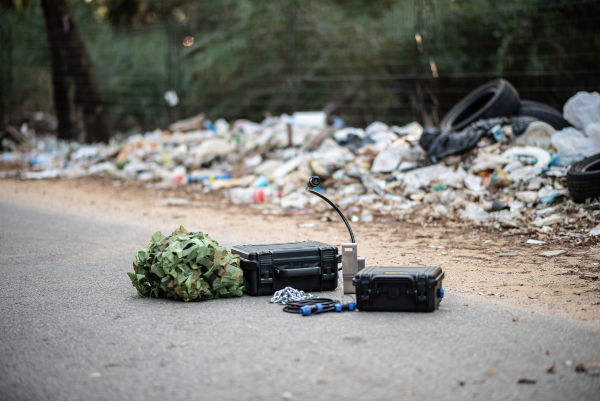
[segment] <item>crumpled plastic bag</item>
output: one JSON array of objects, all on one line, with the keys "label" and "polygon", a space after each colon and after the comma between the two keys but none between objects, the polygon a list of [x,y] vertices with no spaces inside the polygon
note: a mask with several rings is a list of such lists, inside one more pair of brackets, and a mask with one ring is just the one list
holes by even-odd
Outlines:
[{"label": "crumpled plastic bag", "polygon": [[452,184],[463,179],[466,174],[464,171],[458,177],[455,177],[455,173],[448,167],[439,165],[432,165],[426,167],[420,168],[403,173],[399,173],[396,177],[397,181],[402,185],[405,194],[411,194],[416,193],[420,188],[425,188],[434,182],[439,182],[446,183],[440,179],[442,177],[450,181],[447,185],[452,186]]},{"label": "crumpled plastic bag", "polygon": [[505,125],[509,124],[514,135],[521,135],[536,118],[521,116],[523,117],[513,117],[509,119],[503,118],[493,118],[484,120],[480,120],[468,126],[459,132],[447,131],[439,128],[439,133],[433,140],[434,131],[430,129],[422,135],[419,143],[423,147],[427,146],[427,152],[425,161],[430,164],[436,163],[448,156],[464,152],[475,147],[483,135],[487,134],[491,128],[497,125]]},{"label": "crumpled plastic bag", "polygon": [[569,127],[557,132],[552,136],[551,141],[552,144],[560,154],[568,156],[575,155],[590,156],[600,152],[600,124],[590,124],[588,127],[588,131],[591,135],[587,137],[575,128]]},{"label": "crumpled plastic bag", "polygon": [[377,173],[389,173],[395,170],[400,165],[401,161],[409,161],[416,162],[422,153],[422,150],[418,147],[412,147],[407,143],[402,143],[397,146],[393,146],[380,152],[375,158],[370,171]]},{"label": "crumpled plastic bag", "polygon": [[463,211],[461,213],[461,218],[466,220],[467,219],[477,221],[484,221],[490,219],[490,214],[485,211],[480,205],[470,202],[468,202],[465,206]]},{"label": "crumpled plastic bag", "polygon": [[532,146],[540,148],[549,148],[551,145],[551,137],[556,131],[550,124],[540,121],[533,121],[529,126],[525,132],[515,140],[515,143],[519,145]]},{"label": "crumpled plastic bag", "polygon": [[143,248],[137,253],[136,260],[133,265],[134,273],[128,272],[129,277],[141,297],[167,298],[176,300],[191,301],[204,300],[243,295],[244,285],[243,272],[240,267],[239,255],[234,255],[209,236],[201,232],[189,232],[182,226],[166,237],[159,232],[154,234],[149,245]]},{"label": "crumpled plastic bag", "polygon": [[565,119],[575,127],[587,134],[587,127],[591,124],[600,123],[600,94],[597,92],[584,92],[582,91],[577,93],[566,102],[563,108],[563,114]]}]

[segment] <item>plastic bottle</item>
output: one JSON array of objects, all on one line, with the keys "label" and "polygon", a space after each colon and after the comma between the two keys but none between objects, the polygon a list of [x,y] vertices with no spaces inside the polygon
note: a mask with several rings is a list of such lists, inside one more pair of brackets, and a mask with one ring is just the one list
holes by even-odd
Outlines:
[{"label": "plastic bottle", "polygon": [[183,166],[178,166],[173,169],[173,170],[171,174],[171,178],[173,182],[180,183],[185,183],[186,172],[186,168]]},{"label": "plastic bottle", "polygon": [[187,176],[187,182],[190,183],[197,183],[205,181],[224,180],[231,179],[232,175],[229,173],[225,173],[221,174],[214,175],[214,174],[195,175],[191,175],[191,174]]},{"label": "plastic bottle", "polygon": [[280,195],[278,191],[272,188],[267,187],[265,188],[235,188],[231,189],[230,194],[231,199],[233,203],[237,204],[250,203],[259,203],[270,202],[277,199]]}]

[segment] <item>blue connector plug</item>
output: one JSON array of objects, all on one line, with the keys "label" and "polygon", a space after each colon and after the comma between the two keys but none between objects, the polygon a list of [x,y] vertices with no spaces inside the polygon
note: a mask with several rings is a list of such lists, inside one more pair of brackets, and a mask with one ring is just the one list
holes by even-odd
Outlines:
[{"label": "blue connector plug", "polygon": [[307,316],[311,314],[311,306],[307,305],[300,307],[301,314],[304,316]]},{"label": "blue connector plug", "polygon": [[348,311],[352,311],[356,309],[356,303],[352,301],[349,302],[345,304],[336,303],[334,306],[336,312]]},{"label": "blue connector plug", "polygon": [[314,305],[305,305],[300,308],[300,311],[303,316],[308,316],[312,314],[313,312],[315,313],[319,313],[323,311],[323,305],[320,303],[318,303]]},{"label": "blue connector plug", "polygon": [[445,289],[441,288],[438,290],[438,294],[439,298],[444,298],[444,290]]}]

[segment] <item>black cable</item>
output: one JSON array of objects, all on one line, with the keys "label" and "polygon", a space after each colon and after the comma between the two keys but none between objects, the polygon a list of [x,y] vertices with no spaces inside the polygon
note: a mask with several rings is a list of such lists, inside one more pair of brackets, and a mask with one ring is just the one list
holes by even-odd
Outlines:
[{"label": "black cable", "polygon": [[339,302],[333,299],[325,298],[311,298],[299,301],[291,302],[285,305],[283,309],[284,312],[301,314],[301,307],[314,305],[321,304],[322,308],[321,312],[329,312],[335,310],[335,304]]},{"label": "black cable", "polygon": [[337,206],[326,197],[322,194],[314,190],[320,183],[320,179],[318,176],[314,176],[309,179],[307,189],[312,194],[316,195],[327,202],[331,206],[333,207],[340,216],[344,222],[348,230],[351,239],[351,243],[356,243],[354,235],[349,223],[346,218]]}]

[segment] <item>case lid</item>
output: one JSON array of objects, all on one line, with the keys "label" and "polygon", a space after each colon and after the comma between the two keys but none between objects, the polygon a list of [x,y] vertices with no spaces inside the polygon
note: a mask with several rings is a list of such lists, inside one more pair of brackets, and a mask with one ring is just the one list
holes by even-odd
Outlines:
[{"label": "case lid", "polygon": [[258,244],[236,245],[231,248],[232,252],[239,254],[242,257],[246,259],[256,259],[258,255],[265,253],[282,254],[292,256],[299,253],[313,253],[318,254],[319,250],[324,249],[334,249],[337,254],[337,247],[332,245],[315,241],[302,241],[300,242],[296,242],[272,244]]},{"label": "case lid", "polygon": [[443,270],[439,267],[404,266],[371,266],[361,270],[355,276],[364,276],[368,275],[375,279],[379,278],[384,279],[399,277],[414,276],[418,274],[424,274],[427,278],[436,280],[442,276],[443,276]]}]

